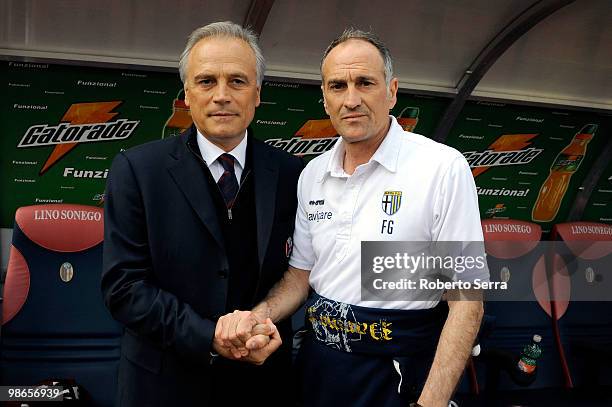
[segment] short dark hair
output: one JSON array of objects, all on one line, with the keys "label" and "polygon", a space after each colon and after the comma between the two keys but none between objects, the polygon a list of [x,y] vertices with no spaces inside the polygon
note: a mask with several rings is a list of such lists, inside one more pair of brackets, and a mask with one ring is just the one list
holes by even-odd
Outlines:
[{"label": "short dark hair", "polygon": [[352,39],[364,40],[373,45],[379,52],[383,60],[385,81],[388,87],[393,76],[393,64],[391,55],[389,50],[387,47],[375,34],[351,27],[349,27],[338,37],[332,41],[325,51],[321,61],[321,74],[324,60],[333,49],[342,43]]}]

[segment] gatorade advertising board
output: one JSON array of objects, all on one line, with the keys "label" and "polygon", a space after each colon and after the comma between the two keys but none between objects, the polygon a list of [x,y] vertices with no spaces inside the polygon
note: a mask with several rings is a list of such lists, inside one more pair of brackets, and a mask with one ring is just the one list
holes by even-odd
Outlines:
[{"label": "gatorade advertising board", "polygon": [[[320,87],[315,85],[265,80],[263,84],[260,106],[256,110],[254,119],[251,125],[255,136],[269,144],[292,154],[303,157],[307,161],[331,149],[338,136],[323,108],[323,101]],[[419,133],[428,136],[434,131],[437,122],[450,100],[444,98],[422,95],[399,94],[397,104],[391,112],[405,130]],[[192,123],[188,108],[184,102],[184,94],[181,90],[172,102],[173,110],[165,125],[163,132],[164,137],[176,135],[188,128]]]},{"label": "gatorade advertising board", "polygon": [[[5,81],[0,120],[2,158],[0,162],[0,227],[12,227],[15,210],[20,206],[50,203],[70,203],[92,205],[102,205],[106,180],[113,158],[118,152],[139,144],[175,135],[191,125],[191,117],[186,105],[178,73],[91,67],[34,62],[0,61],[0,72]],[[261,102],[251,126],[256,137],[278,148],[303,157],[306,161],[332,148],[337,136],[323,109],[321,90],[318,85],[291,83],[280,81],[265,81],[261,93]],[[447,98],[401,94],[392,113],[406,129],[430,136],[449,102]]]},{"label": "gatorade advertising board", "polygon": [[582,220],[587,221],[612,224],[612,157],[609,157],[607,166],[596,185],[585,208],[582,218]]},{"label": "gatorade advertising board", "polygon": [[[553,224],[565,221],[578,190],[587,173],[611,136],[612,117],[595,113],[479,101],[467,103],[445,142],[461,151],[469,162],[476,184],[482,218],[520,219],[541,224],[544,232],[549,232]],[[609,215],[612,208],[606,207]]]},{"label": "gatorade advertising board", "polygon": [[176,75],[166,73],[58,65],[52,64],[8,61],[1,63],[5,78],[1,126],[2,132],[1,188],[2,192],[1,227],[12,227],[14,212],[19,206],[50,203],[72,203],[90,205],[101,205],[109,168],[114,157],[119,151],[161,137],[161,127],[167,117],[168,105],[180,84]]}]

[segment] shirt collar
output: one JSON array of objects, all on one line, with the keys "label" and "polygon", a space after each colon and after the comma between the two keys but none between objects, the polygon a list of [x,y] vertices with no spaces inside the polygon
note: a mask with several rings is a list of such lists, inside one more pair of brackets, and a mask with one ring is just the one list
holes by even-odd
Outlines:
[{"label": "shirt collar", "polygon": [[[218,158],[218,157],[226,152],[222,149],[208,140],[198,129],[197,132],[197,142],[201,155],[209,168]],[[245,168],[247,141],[247,132],[245,129],[245,135],[239,144],[232,150],[227,153],[232,155],[241,168]]]},{"label": "shirt collar", "polygon": [[[374,161],[377,162],[391,172],[395,173],[397,170],[400,151],[401,137],[405,137],[404,131],[395,118],[390,115],[391,124],[389,129],[382,142],[368,162]],[[320,183],[327,175],[337,177],[346,176],[343,167],[343,163],[345,151],[345,143],[340,136],[332,149],[326,170],[321,175],[318,180]]]}]

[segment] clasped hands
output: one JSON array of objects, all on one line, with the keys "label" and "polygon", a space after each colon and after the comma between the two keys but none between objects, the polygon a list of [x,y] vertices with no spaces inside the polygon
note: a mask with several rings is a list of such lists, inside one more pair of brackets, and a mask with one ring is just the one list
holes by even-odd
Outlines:
[{"label": "clasped hands", "polygon": [[268,356],[278,349],[282,343],[280,335],[276,326],[272,323],[271,319],[251,311],[235,311],[222,317],[217,321],[213,343],[213,348],[219,355],[231,360],[238,360],[260,365],[264,363]]}]

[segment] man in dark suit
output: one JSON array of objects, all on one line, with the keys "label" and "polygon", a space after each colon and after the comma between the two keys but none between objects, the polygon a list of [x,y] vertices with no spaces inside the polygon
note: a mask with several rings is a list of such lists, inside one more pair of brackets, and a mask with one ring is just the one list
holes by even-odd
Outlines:
[{"label": "man in dark suit", "polygon": [[[296,183],[303,165],[300,160],[255,139],[248,128],[258,104],[264,69],[264,61],[253,33],[233,23],[212,23],[193,32],[180,59],[179,68],[187,102],[195,125],[180,136],[145,144],[118,154],[112,165],[106,190],[104,263],[102,289],[106,304],[113,316],[125,326],[119,372],[119,406],[203,406],[238,401],[243,397],[253,403],[254,393],[274,382],[281,393],[285,389],[290,365],[291,321],[281,322],[276,326],[269,320],[257,327],[263,349],[248,352],[243,349],[229,348],[214,340],[217,318],[236,309],[249,309],[261,300],[287,269],[296,208]],[[282,394],[276,394],[273,400],[261,400],[262,404],[287,403]]]}]

